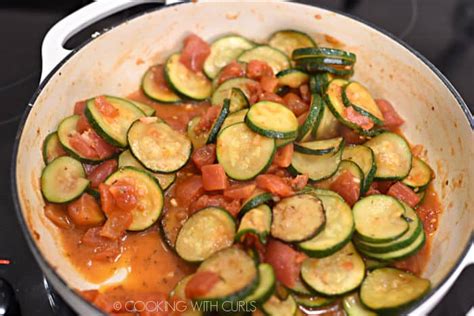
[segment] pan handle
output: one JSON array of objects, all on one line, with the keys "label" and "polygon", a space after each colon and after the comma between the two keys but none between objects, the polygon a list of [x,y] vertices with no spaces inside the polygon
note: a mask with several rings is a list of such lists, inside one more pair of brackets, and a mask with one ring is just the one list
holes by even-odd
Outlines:
[{"label": "pan handle", "polygon": [[58,63],[71,53],[71,50],[65,49],[63,46],[67,40],[84,28],[103,18],[120,11],[140,4],[156,2],[166,4],[181,2],[183,1],[147,0],[98,0],[78,10],[56,23],[48,32],[43,40],[41,52],[42,56],[42,61],[41,82],[51,72]]}]

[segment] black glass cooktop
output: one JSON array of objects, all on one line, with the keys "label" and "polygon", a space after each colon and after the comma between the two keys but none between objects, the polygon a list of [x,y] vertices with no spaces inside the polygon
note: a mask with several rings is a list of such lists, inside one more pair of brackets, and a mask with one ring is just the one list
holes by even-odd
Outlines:
[{"label": "black glass cooktop", "polygon": [[[59,296],[50,290],[27,246],[16,219],[11,198],[10,181],[10,168],[13,143],[21,115],[28,101],[38,85],[41,67],[40,58],[40,45],[43,37],[49,28],[58,20],[89,2],[85,0],[53,0],[49,1],[19,0],[12,1],[4,0],[0,2],[0,202],[0,315],[73,315],[69,308],[60,300]],[[473,75],[474,65],[474,0],[307,0],[299,2],[340,10],[359,17],[383,28],[402,39],[424,55],[440,69],[456,87],[472,111],[474,103]],[[473,314],[474,294],[474,267],[470,266],[462,274],[449,293],[433,311],[431,315],[465,315],[470,309]],[[90,27],[68,42],[69,47],[77,46],[93,33],[150,7],[159,7],[161,4],[147,4],[115,15]]]}]

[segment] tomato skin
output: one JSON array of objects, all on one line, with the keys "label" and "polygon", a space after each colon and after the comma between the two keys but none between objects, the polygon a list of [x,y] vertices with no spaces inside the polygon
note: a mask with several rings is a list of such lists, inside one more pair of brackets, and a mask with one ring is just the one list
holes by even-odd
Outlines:
[{"label": "tomato skin", "polygon": [[218,164],[214,164],[210,165],[206,165],[201,168],[203,186],[206,191],[225,190],[229,185],[228,179],[223,167]]},{"label": "tomato skin", "polygon": [[301,115],[309,110],[309,105],[302,100],[297,94],[290,92],[283,97],[284,104],[297,116]]},{"label": "tomato skin", "polygon": [[359,113],[351,106],[344,108],[344,112],[343,114],[346,119],[351,122],[359,126],[363,129],[365,130],[369,130],[375,125],[373,121],[369,118]]},{"label": "tomato skin", "polygon": [[262,92],[258,97],[258,101],[269,101],[278,103],[283,104],[284,102],[282,98],[278,95],[276,93],[270,92]]},{"label": "tomato skin", "polygon": [[180,58],[180,62],[186,66],[190,70],[194,72],[201,72],[203,68],[204,63],[206,59],[209,55],[211,51],[210,47],[207,42],[206,42],[198,36],[193,33],[185,38],[184,42],[184,46],[181,53]]},{"label": "tomato skin", "polygon": [[330,189],[342,196],[345,201],[352,207],[356,203],[360,196],[360,183],[355,183],[355,178],[349,171],[345,170],[330,184]]},{"label": "tomato skin", "polygon": [[387,194],[388,195],[392,196],[408,204],[409,206],[414,207],[420,202],[420,198],[419,197],[412,189],[400,182],[397,182],[394,184],[388,189]]},{"label": "tomato skin", "polygon": [[395,110],[391,103],[386,100],[382,99],[376,99],[375,101],[382,113],[384,117],[383,127],[393,131],[395,129],[399,127],[404,124],[404,121]]},{"label": "tomato skin", "polygon": [[179,205],[184,207],[188,207],[191,203],[191,202],[196,200],[204,193],[204,189],[202,179],[200,175],[193,175],[183,179],[179,179],[174,190],[176,199]]},{"label": "tomato skin", "polygon": [[201,297],[209,292],[220,279],[219,275],[213,272],[209,271],[200,271],[194,274],[194,275],[188,282],[185,289],[185,293],[186,297],[191,299]]},{"label": "tomato skin", "polygon": [[99,184],[105,181],[110,174],[117,170],[117,165],[118,167],[117,161],[113,159],[111,159],[103,162],[95,168],[88,174],[88,178],[91,182],[91,187],[94,188],[98,188]]},{"label": "tomato skin", "polygon": [[69,142],[72,148],[85,158],[94,159],[98,158],[97,154],[87,141],[79,134],[74,134],[69,137]]},{"label": "tomato skin", "polygon": [[120,209],[124,211],[128,212],[132,210],[137,206],[138,200],[138,193],[136,192],[135,185],[133,181],[128,179],[120,179],[114,183],[109,187],[109,191],[112,195],[114,199],[116,206]]},{"label": "tomato skin", "polygon": [[96,107],[101,114],[108,118],[114,118],[118,116],[119,114],[119,110],[112,105],[106,98],[105,96],[99,96],[94,99],[95,108]]},{"label": "tomato skin", "polygon": [[194,151],[191,158],[195,166],[199,169],[206,165],[210,165],[214,163],[216,159],[216,145],[214,144],[208,144]]},{"label": "tomato skin", "polygon": [[301,175],[297,175],[296,177],[291,180],[290,179],[292,187],[296,190],[302,190],[307,184],[309,180],[309,176],[307,174],[303,174]]},{"label": "tomato skin", "polygon": [[278,85],[278,79],[272,76],[262,76],[262,78],[260,80],[260,84],[264,92],[274,93]]},{"label": "tomato skin", "polygon": [[83,115],[85,110],[86,105],[86,101],[79,101],[74,104],[74,109],[73,113],[76,115]]},{"label": "tomato skin", "polygon": [[272,69],[266,62],[258,60],[251,60],[247,65],[247,77],[251,79],[257,80],[257,81],[261,79],[264,76],[271,77],[275,76]]},{"label": "tomato skin", "polygon": [[339,131],[344,139],[346,144],[360,144],[364,142],[365,142],[365,138],[346,126],[341,125],[339,129]]},{"label": "tomato skin", "polygon": [[266,247],[265,262],[271,264],[275,271],[277,279],[287,287],[293,287],[299,276],[302,262],[306,256],[290,247],[290,246],[282,242],[272,239],[270,239]]},{"label": "tomato skin", "polygon": [[276,175],[270,174],[263,174],[256,177],[258,187],[275,195],[282,197],[288,197],[294,195],[295,193],[290,185],[282,178]]},{"label": "tomato skin", "polygon": [[215,194],[211,195],[205,194],[201,196],[189,206],[189,212],[193,213],[201,209],[208,207],[219,207],[223,208],[229,212],[232,216],[236,217],[240,210],[241,205],[239,200],[226,198],[223,194]]},{"label": "tomato skin", "polygon": [[92,127],[84,114],[81,114],[79,119],[77,122],[76,126],[76,130],[78,133],[82,133],[84,132],[92,129]]},{"label": "tomato skin", "polygon": [[249,184],[243,183],[245,184],[237,184],[233,185],[229,188],[224,191],[224,197],[231,199],[242,200],[246,199],[252,195],[256,188],[256,184],[254,183],[247,183]]},{"label": "tomato skin", "polygon": [[72,202],[67,205],[67,211],[69,216],[74,224],[80,226],[99,226],[105,222],[105,218],[104,214],[101,210],[99,205],[95,198],[85,192],[80,198]]},{"label": "tomato skin", "polygon": [[226,81],[233,78],[244,77],[246,73],[246,70],[244,66],[235,61],[232,61],[222,69],[219,75],[218,81],[218,85]]},{"label": "tomato skin", "polygon": [[58,227],[68,229],[73,227],[72,223],[67,213],[67,210],[65,205],[64,204],[60,204],[46,203],[45,207],[44,208],[44,213],[46,217]]},{"label": "tomato skin", "polygon": [[277,166],[282,168],[286,168],[290,166],[292,159],[292,158],[294,151],[294,147],[293,143],[290,143],[278,149],[273,160],[273,164]]}]

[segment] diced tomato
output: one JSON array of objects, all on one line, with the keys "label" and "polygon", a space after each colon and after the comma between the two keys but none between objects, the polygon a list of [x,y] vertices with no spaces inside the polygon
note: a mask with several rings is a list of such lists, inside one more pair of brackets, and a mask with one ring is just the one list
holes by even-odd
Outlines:
[{"label": "diced tomato", "polygon": [[391,186],[387,192],[387,196],[388,195],[392,196],[408,204],[409,206],[414,207],[420,202],[420,198],[419,197],[412,189],[400,182],[397,182]]},{"label": "diced tomato", "polygon": [[293,142],[278,149],[273,160],[273,164],[274,164],[279,167],[283,168],[287,168],[291,163],[294,150]]},{"label": "diced tomato", "polygon": [[97,154],[97,156],[101,159],[107,158],[114,154],[117,151],[116,148],[108,143],[102,138],[94,131],[90,130],[85,133],[84,132],[82,136],[87,138],[93,148]]},{"label": "diced tomato", "polygon": [[76,115],[83,115],[86,105],[86,101],[79,101],[77,103],[76,101],[74,108],[74,112],[72,112]]},{"label": "diced tomato", "polygon": [[208,144],[194,151],[191,158],[193,162],[198,169],[201,169],[203,166],[212,164],[215,162],[216,158],[216,145],[214,144]]},{"label": "diced tomato", "polygon": [[117,185],[110,186],[100,182],[99,189],[102,209],[107,215],[107,220],[101,230],[99,235],[111,239],[119,239],[130,225],[133,219],[131,212],[129,210],[133,204],[137,202],[137,198],[134,193],[130,191],[129,185],[126,183],[120,183]]},{"label": "diced tomato", "polygon": [[94,102],[95,106],[102,115],[108,118],[114,118],[118,116],[119,114],[119,110],[112,105],[106,98],[105,96],[99,96],[94,99]]},{"label": "diced tomato", "polygon": [[106,238],[100,235],[102,228],[100,227],[95,227],[87,230],[83,236],[81,240],[81,244],[87,247],[91,248],[93,254],[95,259],[103,260],[114,261],[117,256],[121,254],[121,244],[120,240],[116,239],[114,240]]},{"label": "diced tomato", "polygon": [[180,58],[180,62],[186,66],[190,70],[194,72],[201,72],[203,68],[204,62],[211,52],[210,47],[207,42],[206,42],[198,36],[193,33],[185,38],[184,42],[184,46],[181,53]]},{"label": "diced tomato", "polygon": [[364,142],[365,142],[365,138],[346,126],[341,125],[339,129],[339,131],[347,144],[360,144]]},{"label": "diced tomato", "polygon": [[297,94],[290,92],[283,97],[284,103],[296,116],[299,116],[304,113],[308,111],[309,107],[308,104],[303,101]]},{"label": "diced tomato", "polygon": [[211,128],[214,122],[217,118],[218,117],[221,110],[221,106],[212,106],[207,109],[207,110],[205,114],[200,118],[199,122],[194,128],[195,133],[198,135],[208,132]]},{"label": "diced tomato", "polygon": [[239,200],[226,198],[223,194],[218,194],[208,195],[206,194],[201,196],[189,206],[189,211],[192,213],[206,207],[220,207],[225,209],[235,217],[238,213],[241,207]]},{"label": "diced tomato", "polygon": [[223,167],[218,164],[213,164],[211,165],[206,165],[201,168],[203,185],[203,186],[206,191],[225,190],[229,185],[228,179],[225,172]]},{"label": "diced tomato", "polygon": [[306,112],[297,117],[298,124],[299,126],[303,125],[307,118],[309,114],[309,110],[308,112]]},{"label": "diced tomato", "polygon": [[228,188],[224,191],[224,197],[232,199],[242,200],[246,199],[252,195],[256,188],[256,184],[252,182],[253,183],[235,184]]},{"label": "diced tomato", "polygon": [[359,198],[360,194],[360,189],[361,183],[356,181],[357,179],[349,171],[345,170],[330,184],[330,189],[334,191],[343,197],[346,202],[352,207]]},{"label": "diced tomato", "polygon": [[264,76],[273,77],[274,75],[272,68],[265,62],[264,61],[256,60],[251,60],[247,65],[247,77],[258,81],[259,80]]},{"label": "diced tomato", "polygon": [[94,170],[89,173],[88,174],[88,178],[91,182],[91,187],[94,188],[98,188],[99,184],[105,181],[107,177],[115,171],[117,170],[117,162],[115,159],[111,159],[104,162],[97,166]]},{"label": "diced tomato", "polygon": [[344,112],[343,114],[346,119],[351,122],[359,126],[363,129],[365,130],[369,130],[374,126],[374,122],[368,117],[359,113],[351,106],[344,108]]},{"label": "diced tomato", "polygon": [[272,239],[267,244],[265,256],[265,262],[270,263],[274,269],[277,279],[286,286],[291,287],[295,284],[299,277],[302,262],[306,256],[290,247],[290,246],[282,242]]},{"label": "diced tomato", "polygon": [[81,134],[82,133],[84,132],[92,129],[92,127],[84,114],[81,114],[81,115],[76,125],[76,131]]},{"label": "diced tomato", "polygon": [[256,235],[252,233],[246,233],[243,237],[242,244],[248,249],[253,249],[257,251],[259,258],[257,259],[261,262],[264,260],[266,251],[266,246],[261,242],[259,237]]},{"label": "diced tomato", "polygon": [[137,205],[138,201],[138,192],[136,192],[135,184],[132,179],[122,178],[114,183],[108,188],[113,197],[117,207],[124,211],[130,211],[134,209]]},{"label": "diced tomato", "polygon": [[262,92],[262,87],[261,89],[260,83],[256,82],[251,82],[246,85],[249,92],[249,102],[251,105],[257,102],[261,96]]},{"label": "diced tomato", "polygon": [[373,188],[377,190],[383,194],[386,194],[389,189],[394,183],[393,181],[388,180],[386,181],[374,181],[372,184]]},{"label": "diced tomato", "polygon": [[97,226],[102,224],[105,220],[104,214],[101,210],[99,205],[95,198],[85,192],[80,198],[68,204],[67,208],[68,214],[71,219],[76,225],[81,226]]},{"label": "diced tomato", "polygon": [[81,134],[75,133],[69,137],[69,141],[72,148],[77,151],[80,155],[86,158],[93,159],[101,159],[109,157],[116,151],[115,147],[114,147],[106,142],[92,130],[90,129]]},{"label": "diced tomato", "polygon": [[286,197],[291,196],[295,193],[290,185],[282,178],[278,176],[271,174],[263,174],[256,177],[258,187],[275,195],[282,197]]},{"label": "diced tomato", "polygon": [[164,70],[164,66],[162,65],[156,65],[151,68],[151,70],[153,74],[153,80],[156,86],[161,90],[163,90],[167,92],[171,91],[165,78]]},{"label": "diced tomato", "polygon": [[193,275],[193,276],[188,282],[185,289],[185,293],[186,297],[191,299],[201,297],[208,293],[220,280],[219,275],[213,272],[209,271],[199,271]]},{"label": "diced tomato", "polygon": [[110,187],[109,185],[102,183],[100,183],[98,187],[100,196],[100,200],[102,209],[106,214],[110,214],[114,212],[116,207],[115,203],[114,198],[109,189]]},{"label": "diced tomato", "polygon": [[309,87],[307,84],[304,84],[299,87],[300,96],[304,102],[309,104],[309,103],[311,100],[311,95]]},{"label": "diced tomato", "polygon": [[298,175],[294,178],[291,180],[291,184],[294,189],[296,190],[300,190],[304,188],[307,184],[309,180],[309,176],[306,174],[301,174],[303,175]]},{"label": "diced tomato", "polygon": [[416,144],[418,145],[413,146],[411,149],[412,154],[416,157],[421,157],[421,156],[424,151],[424,146],[420,144]]},{"label": "diced tomato", "polygon": [[282,98],[278,95],[274,93],[270,92],[264,92],[260,94],[258,98],[258,101],[268,101],[284,104],[284,102]]},{"label": "diced tomato", "polygon": [[74,134],[70,136],[69,137],[69,142],[72,148],[79,153],[83,157],[92,159],[97,158],[97,154],[95,151],[85,139],[79,134]]},{"label": "diced tomato", "polygon": [[132,222],[133,218],[131,212],[120,211],[116,211],[109,215],[105,223],[102,227],[100,232],[100,236],[114,240],[122,237]]},{"label": "diced tomato", "polygon": [[382,193],[377,189],[376,190],[376,185],[373,183],[372,183],[369,188],[365,194],[365,196],[380,194]]},{"label": "diced tomato", "polygon": [[272,76],[262,76],[260,80],[260,84],[262,88],[263,91],[266,92],[274,93],[278,85],[278,79]]},{"label": "diced tomato", "polygon": [[404,121],[395,110],[391,103],[386,100],[382,99],[378,99],[374,101],[377,103],[377,104],[382,113],[384,118],[383,127],[388,128],[386,129],[392,130],[401,126],[404,122]]},{"label": "diced tomato", "polygon": [[203,184],[202,179],[200,175],[193,175],[183,179],[179,179],[174,190],[176,199],[177,199],[178,205],[181,205],[185,207],[189,206],[191,202],[197,200],[204,192]]},{"label": "diced tomato", "polygon": [[57,226],[61,228],[70,228],[73,226],[68,215],[66,211],[66,207],[64,204],[60,204],[46,203],[45,207],[44,208],[44,213],[47,218]]},{"label": "diced tomato", "polygon": [[246,72],[246,71],[245,67],[241,64],[235,61],[232,61],[222,69],[219,75],[218,84],[220,84],[227,80],[234,78],[243,77],[245,76]]}]

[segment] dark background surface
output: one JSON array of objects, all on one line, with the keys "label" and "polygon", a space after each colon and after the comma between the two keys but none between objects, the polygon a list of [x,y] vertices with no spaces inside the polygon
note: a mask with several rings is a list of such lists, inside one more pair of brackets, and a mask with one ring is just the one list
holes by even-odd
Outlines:
[{"label": "dark background surface", "polygon": [[[41,69],[40,54],[41,41],[48,29],[61,18],[89,2],[85,0],[66,0],[38,1],[25,0],[9,1],[2,0],[0,7],[0,95],[0,259],[9,259],[12,263],[8,265],[0,265],[0,277],[5,279],[13,286],[15,295],[19,302],[22,315],[50,315],[54,313],[50,306],[50,300],[45,289],[41,272],[27,246],[17,222],[11,199],[10,180],[10,168],[13,143],[19,121],[27,103],[37,87]],[[358,0],[347,1],[331,0],[307,0],[299,2],[340,10],[359,17],[384,29],[401,38],[411,46],[423,54],[443,72],[458,90],[472,111],[474,103],[473,75],[474,67],[474,0]],[[474,301],[474,266],[470,266],[462,274],[449,293],[431,314],[436,316],[457,315],[464,315],[472,308]],[[68,42],[68,46],[75,47],[85,40],[95,31],[116,23],[140,11],[158,5],[147,5],[120,13],[87,29]],[[54,311],[61,315],[69,315],[68,310],[59,303]],[[0,316],[2,298],[0,294]]]}]

